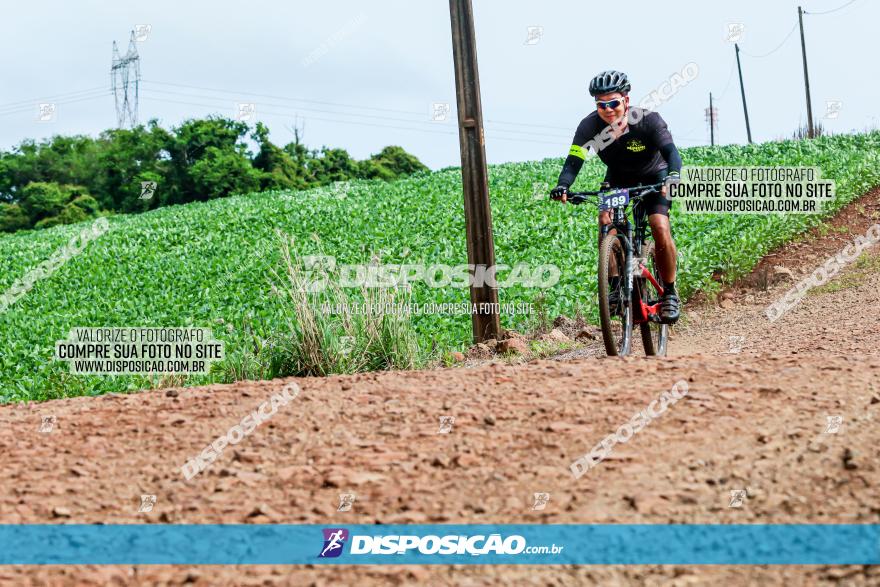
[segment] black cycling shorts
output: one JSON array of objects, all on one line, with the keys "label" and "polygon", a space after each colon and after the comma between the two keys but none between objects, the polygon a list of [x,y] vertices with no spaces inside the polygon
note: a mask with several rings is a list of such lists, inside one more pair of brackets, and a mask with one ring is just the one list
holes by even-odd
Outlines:
[{"label": "black cycling shorts", "polygon": [[[616,175],[609,171],[606,175],[606,180],[614,188],[634,187],[640,185],[649,185],[658,183],[664,181],[667,175],[667,169],[663,169],[653,174],[646,176],[636,176],[624,174]],[[648,216],[655,214],[662,214],[668,217],[670,208],[672,203],[670,199],[657,192],[646,196],[640,201],[640,205],[634,207],[635,211]]]}]

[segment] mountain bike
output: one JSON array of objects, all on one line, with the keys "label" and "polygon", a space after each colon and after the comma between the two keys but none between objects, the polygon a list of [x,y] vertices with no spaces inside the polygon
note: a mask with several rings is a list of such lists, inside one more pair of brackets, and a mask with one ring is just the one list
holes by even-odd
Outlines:
[{"label": "mountain bike", "polygon": [[[611,210],[611,224],[601,226],[598,271],[598,293],[600,321],[605,349],[609,356],[625,356],[631,353],[633,325],[639,325],[645,354],[649,356],[665,356],[670,328],[660,320],[660,298],[663,294],[663,282],[656,263],[653,242],[650,238],[650,229],[642,203],[643,197],[658,192],[663,183],[648,185],[613,189],[604,184],[599,191],[569,192],[568,199],[573,205],[591,201],[601,210]],[[632,203],[633,223],[628,220],[627,209]],[[610,303],[615,296],[619,303]]]}]

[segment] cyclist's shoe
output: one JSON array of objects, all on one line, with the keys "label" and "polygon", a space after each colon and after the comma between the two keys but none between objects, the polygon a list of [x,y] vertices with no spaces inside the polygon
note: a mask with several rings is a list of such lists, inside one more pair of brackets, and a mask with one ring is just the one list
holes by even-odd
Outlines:
[{"label": "cyclist's shoe", "polygon": [[680,312],[680,302],[676,293],[667,291],[660,299],[660,321],[665,324],[673,324],[677,322]]}]

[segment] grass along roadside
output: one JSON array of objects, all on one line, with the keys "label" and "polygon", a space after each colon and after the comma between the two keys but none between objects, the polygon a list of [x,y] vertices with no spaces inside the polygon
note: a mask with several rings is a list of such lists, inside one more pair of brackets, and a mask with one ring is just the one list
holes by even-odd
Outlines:
[{"label": "grass along roadside", "polygon": [[[226,364],[226,378],[232,381],[247,379],[268,379],[287,376],[318,376],[390,369],[411,369],[424,366],[428,360],[418,346],[416,333],[408,316],[383,311],[394,304],[406,304],[407,293],[402,290],[385,288],[361,288],[358,300],[332,280],[328,288],[319,292],[310,292],[311,278],[289,237],[278,232],[282,261],[281,272],[272,272],[274,279],[272,291],[278,298],[285,328],[280,329],[265,341],[251,331],[253,346],[235,354]],[[369,304],[377,312],[359,313],[354,311],[359,303]],[[328,312],[326,308],[339,308],[340,312]]]},{"label": "grass along roadside", "polygon": [[854,261],[849,271],[845,271],[827,283],[813,288],[808,291],[808,295],[821,295],[858,287],[864,283],[867,278],[880,272],[880,251],[874,250],[866,250]]}]

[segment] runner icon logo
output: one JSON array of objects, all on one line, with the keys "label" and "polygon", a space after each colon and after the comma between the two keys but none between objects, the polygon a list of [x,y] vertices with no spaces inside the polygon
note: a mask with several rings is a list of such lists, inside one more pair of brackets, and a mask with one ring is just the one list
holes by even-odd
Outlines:
[{"label": "runner icon logo", "polygon": [[747,494],[746,490],[740,489],[735,490],[730,490],[730,502],[728,507],[734,507],[738,508],[742,506],[746,498]]},{"label": "runner icon logo", "polygon": [[534,495],[534,503],[531,510],[539,511],[544,510],[546,506],[550,499],[550,493],[540,493],[536,492]]},{"label": "runner icon logo", "polygon": [[157,501],[157,495],[148,495],[144,494],[146,495],[141,495],[141,503],[138,509],[138,513],[147,513],[152,512],[155,505]]},{"label": "runner icon logo", "polygon": [[824,431],[825,434],[836,434],[838,433],[843,422],[843,417],[838,415],[833,416],[827,416],[827,425]]},{"label": "runner icon logo", "polygon": [[353,494],[340,494],[339,497],[340,502],[337,511],[340,512],[344,512],[351,511],[354,502],[357,497]]},{"label": "runner icon logo", "polygon": [[318,558],[331,558],[338,557],[342,554],[345,542],[349,536],[349,530],[340,528],[326,528],[322,530],[324,537],[323,548]]},{"label": "runner icon logo", "polygon": [[57,421],[56,415],[42,415],[41,426],[40,424],[39,432],[43,433],[47,433],[52,432],[53,428]]},{"label": "runner icon logo", "polygon": [[453,427],[455,421],[455,417],[451,416],[440,416],[440,423],[438,433],[445,434],[450,433]]}]

